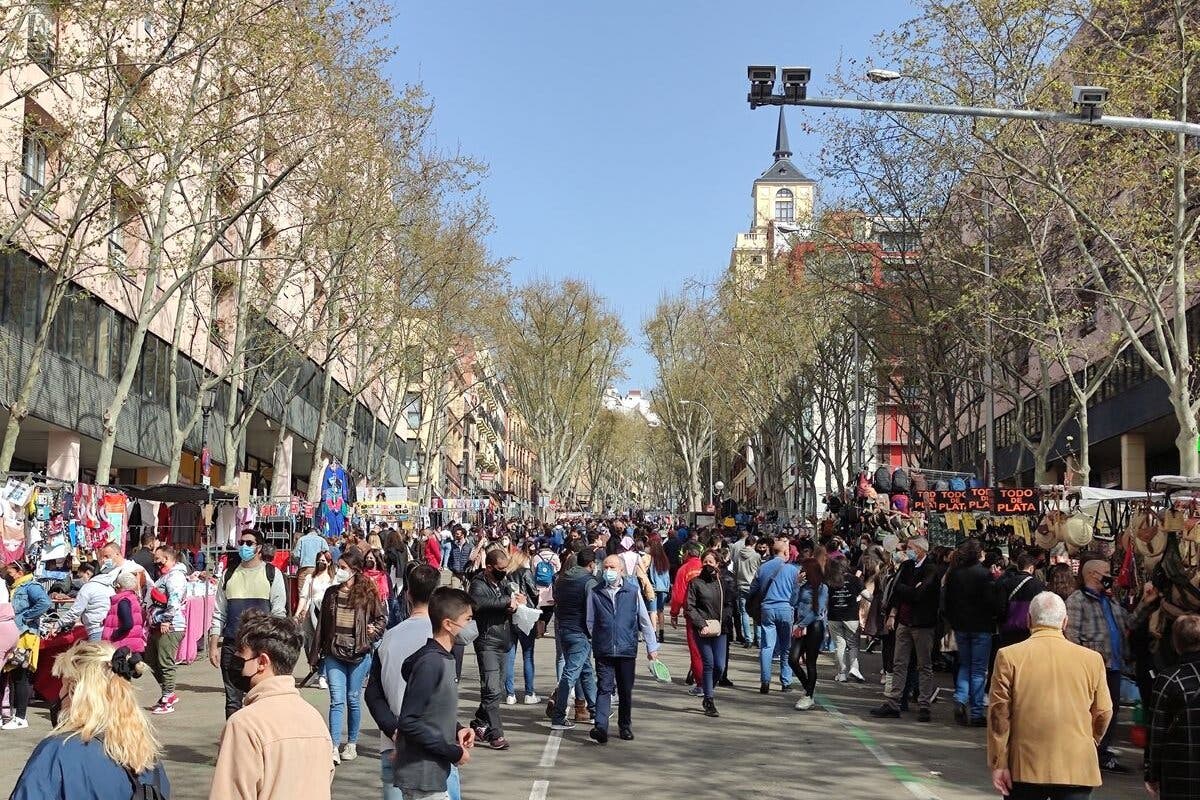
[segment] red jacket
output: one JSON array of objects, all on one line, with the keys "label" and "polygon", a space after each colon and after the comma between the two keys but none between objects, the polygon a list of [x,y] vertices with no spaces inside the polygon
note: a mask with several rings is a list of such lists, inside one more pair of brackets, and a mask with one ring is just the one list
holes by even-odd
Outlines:
[{"label": "red jacket", "polygon": [[435,569],[441,569],[442,554],[440,542],[436,536],[431,536],[426,540],[425,547],[425,559],[428,565]]},{"label": "red jacket", "polygon": [[672,618],[677,618],[686,602],[687,589],[688,585],[702,570],[702,561],[700,557],[694,556],[683,563],[677,571],[671,593],[670,604],[670,614]]}]

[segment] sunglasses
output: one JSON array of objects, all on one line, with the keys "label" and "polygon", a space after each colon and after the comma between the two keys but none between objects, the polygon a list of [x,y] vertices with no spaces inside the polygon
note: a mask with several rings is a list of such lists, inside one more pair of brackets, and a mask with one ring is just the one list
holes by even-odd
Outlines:
[{"label": "sunglasses", "polygon": [[252,539],[248,539],[244,540],[240,540],[239,543],[241,545],[253,546],[257,546],[257,542]]}]

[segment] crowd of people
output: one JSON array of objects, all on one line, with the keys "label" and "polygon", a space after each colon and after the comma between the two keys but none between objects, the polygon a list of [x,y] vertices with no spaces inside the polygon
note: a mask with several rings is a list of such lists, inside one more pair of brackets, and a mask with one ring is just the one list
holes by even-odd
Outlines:
[{"label": "crowd of people", "polygon": [[[237,554],[218,581],[207,652],[224,685],[226,721],[210,798],[327,797],[334,768],[357,757],[363,703],[381,731],[380,778],[383,800],[461,798],[460,770],[476,747],[506,751],[505,705],[544,705],[551,729],[564,734],[584,724],[597,745],[609,744],[613,716],[619,740],[635,739],[633,688],[640,649],[657,675],[660,643],[672,636],[687,644],[690,665],[685,681],[707,717],[718,717],[718,690],[733,685],[728,674],[731,648],[758,649],[759,693],[796,693],[797,712],[818,706],[818,655],[831,652],[836,683],[882,684],[874,718],[901,719],[915,707],[917,723],[932,722],[936,666],[954,671],[953,720],[988,730],[989,764],[996,789],[1009,798],[1086,798],[1104,771],[1126,771],[1111,750],[1124,673],[1138,674],[1151,731],[1144,761],[1147,790],[1167,800],[1196,796],[1200,770],[1200,618],[1184,616],[1174,625],[1176,664],[1141,671],[1135,632],[1158,594],[1148,585],[1137,608],[1128,609],[1113,596],[1110,560],[1089,557],[1075,576],[1067,564],[1049,564],[1044,550],[1015,543],[1007,555],[970,538],[956,548],[932,548],[924,535],[871,537],[733,524],[695,529],[621,517],[559,525],[516,522],[365,534],[356,530],[331,540],[309,530],[290,553],[298,570],[298,600],[289,612],[284,580],[259,532],[249,528],[239,535]],[[170,795],[158,744],[128,684],[140,672],[151,671],[162,693],[150,714],[172,714],[179,705],[173,657],[184,629],[181,613],[183,568],[172,548],[150,541],[148,566],[111,550],[81,584],[63,625],[78,625],[87,633],[53,667],[64,683],[53,735],[38,746],[20,780],[14,797],[74,797],[83,783],[122,778],[124,795],[89,789],[94,797],[128,797],[131,782],[149,797]],[[3,729],[24,728],[39,625],[50,599],[19,561],[5,566],[15,643],[24,640],[32,657],[4,668],[14,713]],[[480,702],[466,725],[457,720],[458,684],[469,649],[479,676]],[[329,693],[328,713],[322,717],[297,690],[312,678]],[[535,674],[534,649],[555,647],[554,680]],[[884,667],[878,676],[863,673],[859,653],[879,649]],[[45,776],[47,764],[82,764]],[[307,678],[293,677],[301,658],[310,666]]]}]

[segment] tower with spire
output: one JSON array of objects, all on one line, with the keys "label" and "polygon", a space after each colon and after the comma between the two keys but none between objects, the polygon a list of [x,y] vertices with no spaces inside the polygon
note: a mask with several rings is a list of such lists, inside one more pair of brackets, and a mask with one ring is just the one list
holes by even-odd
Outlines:
[{"label": "tower with spire", "polygon": [[752,184],[753,209],[750,228],[746,233],[738,233],[731,256],[730,268],[736,271],[750,270],[767,263],[772,255],[785,245],[784,237],[776,235],[778,225],[803,228],[811,223],[816,186],[815,182],[800,171],[793,163],[783,106],[779,108],[773,163]]}]

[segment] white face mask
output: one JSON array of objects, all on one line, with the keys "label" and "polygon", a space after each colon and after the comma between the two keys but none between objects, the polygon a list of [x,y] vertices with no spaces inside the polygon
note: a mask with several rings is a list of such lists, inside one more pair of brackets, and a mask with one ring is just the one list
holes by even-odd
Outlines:
[{"label": "white face mask", "polygon": [[338,568],[335,572],[334,579],[336,583],[345,583],[351,576],[351,571],[343,568]]}]

